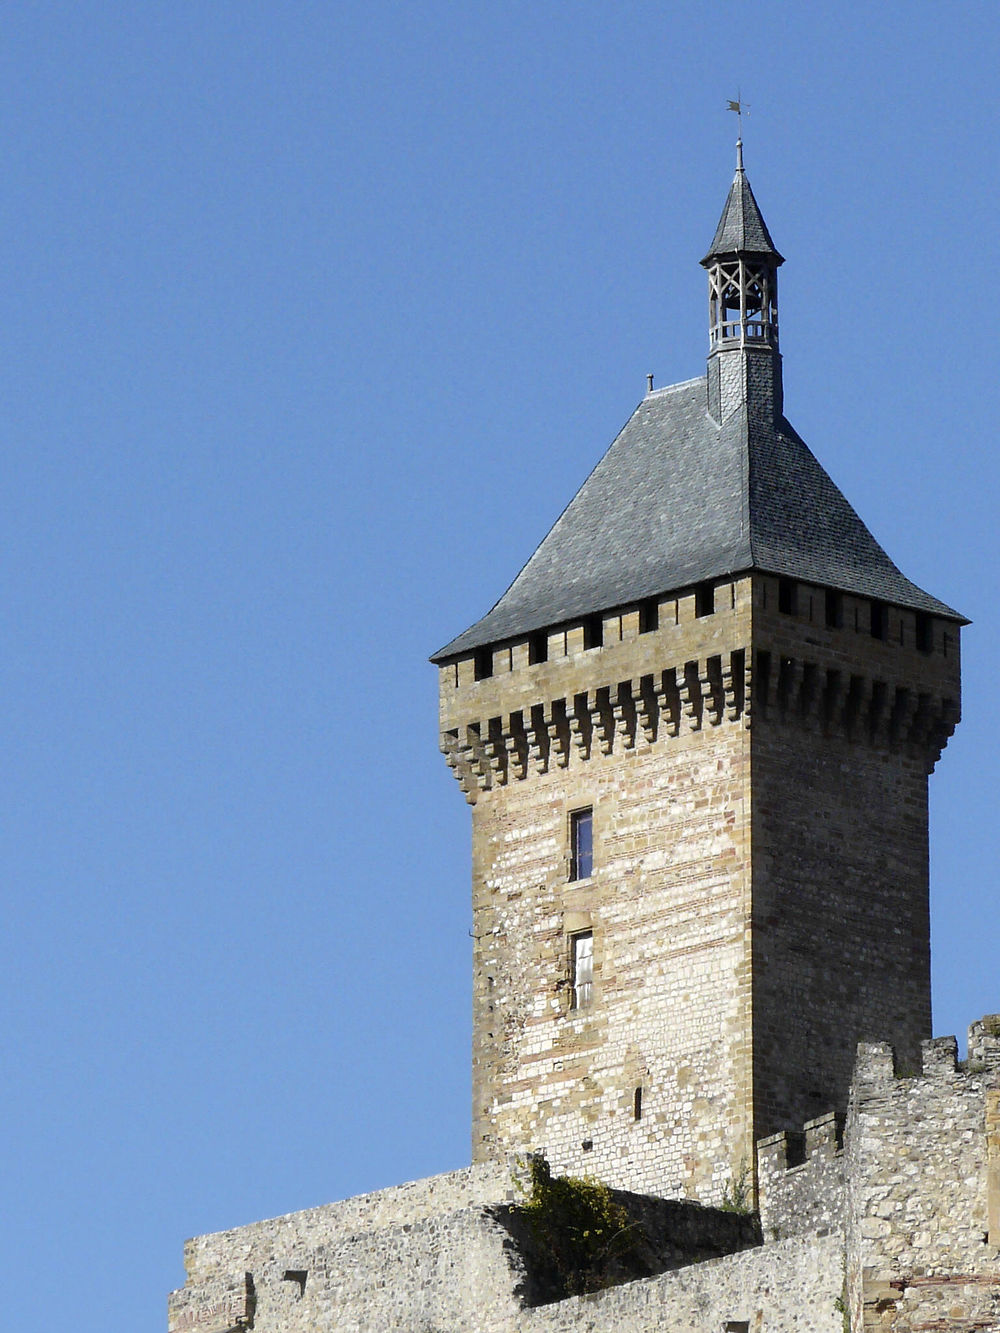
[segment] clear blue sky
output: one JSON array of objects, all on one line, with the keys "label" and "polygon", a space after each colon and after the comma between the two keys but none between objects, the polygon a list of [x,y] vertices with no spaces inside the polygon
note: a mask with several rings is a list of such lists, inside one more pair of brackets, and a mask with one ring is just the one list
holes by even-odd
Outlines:
[{"label": "clear blue sky", "polygon": [[498,597],[642,395],[648,370],[663,384],[701,373],[707,347],[703,255],[732,177],[734,123],[724,104],[743,87],[747,169],[779,249],[787,413],[906,574],[974,619],[965,648],[965,720],[932,781],[936,1031],[953,1032],[1000,1004],[996,708],[998,639],[996,246],[1000,21],[995,4],[457,3],[13,0],[0,19],[0,326],[3,894],[4,1328],[163,1333],[166,1290],[181,1283],[183,1238],[458,1166],[467,1161],[469,1002],[468,808],[436,749],[436,675],[425,659]]}]

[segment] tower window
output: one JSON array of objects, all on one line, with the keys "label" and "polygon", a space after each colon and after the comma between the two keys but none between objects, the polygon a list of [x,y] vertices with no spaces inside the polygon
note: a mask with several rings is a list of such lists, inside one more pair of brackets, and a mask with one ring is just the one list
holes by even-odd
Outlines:
[{"label": "tower window", "polygon": [[655,632],[658,628],[659,618],[659,607],[657,599],[651,597],[639,605],[639,633]]},{"label": "tower window", "polygon": [[797,607],[796,586],[792,580],[779,578],[778,589],[778,608],[780,613],[790,615],[796,614]]},{"label": "tower window", "polygon": [[474,661],[474,674],[477,681],[491,677],[493,673],[493,656],[492,647],[476,650]]},{"label": "tower window", "polygon": [[571,1006],[574,1010],[591,1006],[593,995],[593,932],[584,932],[571,936],[572,993]]},{"label": "tower window", "polygon": [[828,628],[840,628],[842,624],[842,611],[843,603],[842,594],[837,591],[828,589],[825,594],[825,623]]},{"label": "tower window", "polygon": [[933,620],[927,613],[919,612],[916,614],[915,629],[915,640],[917,649],[922,652],[929,653],[933,650]]},{"label": "tower window", "polygon": [[870,631],[873,638],[881,640],[886,639],[888,620],[887,608],[885,604],[877,601],[872,601],[870,607]]},{"label": "tower window", "polygon": [[599,647],[603,645],[603,617],[594,615],[584,622],[584,649],[590,649]]},{"label": "tower window", "polygon": [[544,663],[548,658],[548,637],[546,632],[542,631],[530,636],[528,646],[529,664]]},{"label": "tower window", "polygon": [[570,816],[570,880],[574,881],[591,878],[593,870],[593,814],[592,807],[572,812]]},{"label": "tower window", "polygon": [[640,1083],[634,1090],[633,1105],[633,1118],[636,1122],[642,1119],[642,1087]]},{"label": "tower window", "polygon": [[715,610],[715,589],[714,584],[707,582],[697,586],[695,592],[695,604],[696,616],[700,618],[713,614]]}]

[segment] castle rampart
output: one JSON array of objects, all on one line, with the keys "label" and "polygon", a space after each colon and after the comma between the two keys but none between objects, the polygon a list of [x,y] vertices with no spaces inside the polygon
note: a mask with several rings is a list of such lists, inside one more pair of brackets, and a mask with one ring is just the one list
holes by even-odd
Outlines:
[{"label": "castle rampart", "polygon": [[647,1276],[589,1295],[540,1304],[539,1258],[517,1206],[524,1199],[523,1161],[494,1162],[194,1240],[186,1246],[187,1284],[170,1298],[170,1333],[314,1333],[318,1329],[372,1333],[663,1333],[772,1329],[787,1333],[841,1333],[845,1294],[849,1297],[853,1333],[980,1332],[1000,1325],[1000,1016],[988,1016],[970,1028],[968,1062],[958,1065],[954,1037],[924,1042],[919,1072],[900,1065],[889,1045],[861,1044],[847,1119],[832,1113],[758,1143],[760,1221],[679,1201],[618,1195],[642,1233]]},{"label": "castle rampart", "polygon": [[960,1332],[1000,1327],[1000,1238],[995,1229],[997,1203],[998,1109],[1000,1102],[1000,1014],[972,1025],[967,1063],[959,1065],[953,1036],[923,1043],[921,1072],[899,1066],[889,1046],[875,1042],[861,1046],[847,1124],[847,1269],[854,1333],[871,1330],[948,1328]]}]

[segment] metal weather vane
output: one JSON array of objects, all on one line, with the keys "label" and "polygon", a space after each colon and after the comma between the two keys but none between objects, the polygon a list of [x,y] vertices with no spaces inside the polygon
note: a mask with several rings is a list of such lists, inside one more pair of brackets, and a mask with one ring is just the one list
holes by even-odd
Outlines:
[{"label": "metal weather vane", "polygon": [[736,100],[728,100],[727,105],[728,110],[736,113],[738,117],[738,137],[742,141],[742,116],[745,112],[749,116],[749,104],[742,100],[738,90],[738,96]]}]

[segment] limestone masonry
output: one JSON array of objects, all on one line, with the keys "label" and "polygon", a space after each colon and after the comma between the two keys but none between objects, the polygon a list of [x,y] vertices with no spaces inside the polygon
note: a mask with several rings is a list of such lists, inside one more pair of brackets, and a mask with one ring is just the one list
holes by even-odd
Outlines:
[{"label": "limestone masonry", "polygon": [[[473,1165],[462,1171],[188,1242],[185,1287],[170,1297],[169,1333],[539,1330],[685,1331],[1000,1330],[1000,1016],[987,1016],[970,1029],[968,1060],[959,1066],[954,1038],[931,1040],[927,780],[960,716],[960,615],[900,573],[785,418],[778,337],[777,252],[749,186],[738,149],[737,171],[708,256],[710,351],[706,378],[650,392],[507,592],[486,616],[438,652],[441,747],[472,809],[474,930]],[[531,1163],[541,1155],[553,1173],[602,1182],[609,1190],[568,1187],[613,1217],[606,1254],[583,1261],[590,1224],[542,1213]]]}]

